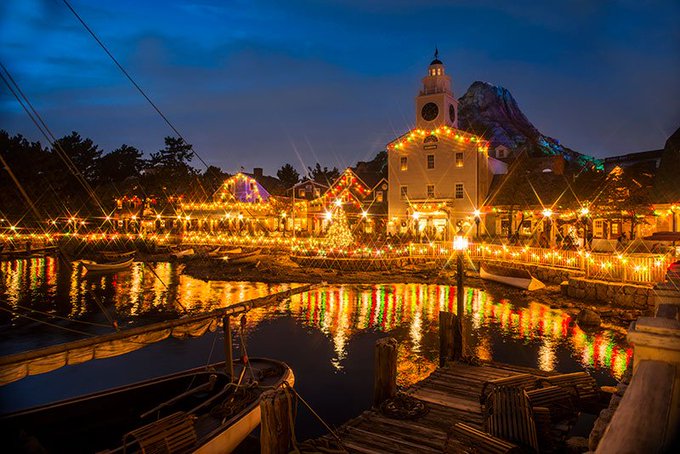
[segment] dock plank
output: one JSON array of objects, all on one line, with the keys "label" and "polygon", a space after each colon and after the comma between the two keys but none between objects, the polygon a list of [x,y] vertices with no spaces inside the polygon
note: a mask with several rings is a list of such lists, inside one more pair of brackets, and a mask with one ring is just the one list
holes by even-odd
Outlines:
[{"label": "dock plank", "polygon": [[[529,373],[541,378],[556,374],[531,368],[488,362],[478,365],[450,362],[445,366],[434,371],[427,377],[403,391],[408,395],[426,402],[428,410],[426,414],[414,419],[395,419],[384,415],[375,409],[368,410],[339,427],[336,431],[344,449],[351,453],[368,454],[407,452],[428,454],[446,452],[461,452],[464,448],[464,442],[451,438],[451,429],[455,423],[461,422],[480,430],[484,430],[484,418],[480,397],[485,382],[515,375]],[[329,434],[317,439],[332,443],[336,442]],[[306,452],[304,446],[300,452]]]}]

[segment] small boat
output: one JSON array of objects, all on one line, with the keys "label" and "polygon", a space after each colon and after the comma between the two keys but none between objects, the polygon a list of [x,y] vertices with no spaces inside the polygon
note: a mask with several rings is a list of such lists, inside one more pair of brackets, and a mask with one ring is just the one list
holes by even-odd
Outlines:
[{"label": "small boat", "polygon": [[532,291],[544,288],[545,284],[533,277],[529,271],[522,269],[512,268],[494,265],[483,264],[480,268],[480,276],[482,279],[489,280],[513,286],[519,288]]},{"label": "small boat", "polygon": [[260,397],[266,389],[295,384],[292,370],[283,362],[261,358],[252,358],[246,366],[240,361],[234,361],[234,377],[225,371],[225,362],[217,363],[116,388],[16,412],[0,417],[0,433],[9,452],[97,452],[120,453],[160,452],[203,453],[232,452],[260,422]]},{"label": "small boat", "polygon": [[130,258],[135,255],[136,251],[128,251],[124,252],[114,251],[100,251],[99,254],[106,260],[120,260]]},{"label": "small boat", "polygon": [[175,258],[180,258],[193,256],[195,253],[193,248],[189,248],[184,250],[172,252],[170,255]]},{"label": "small boat", "polygon": [[80,261],[88,272],[110,272],[122,270],[127,268],[133,263],[134,259],[130,257],[130,259],[122,261],[105,263],[99,263],[94,261],[88,260],[80,260]]},{"label": "small boat", "polygon": [[244,252],[232,254],[228,254],[223,259],[232,264],[243,264],[254,263],[262,258],[262,249],[258,249],[248,252]]}]

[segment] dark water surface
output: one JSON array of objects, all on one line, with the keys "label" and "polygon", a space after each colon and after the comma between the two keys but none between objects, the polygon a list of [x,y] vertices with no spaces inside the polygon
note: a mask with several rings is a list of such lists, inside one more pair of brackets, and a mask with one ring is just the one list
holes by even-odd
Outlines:
[{"label": "dark water surface", "polygon": [[[249,356],[264,356],[286,361],[296,373],[296,389],[329,424],[338,425],[371,405],[374,342],[387,334],[399,340],[399,382],[406,386],[427,376],[436,366],[438,355],[437,319],[440,310],[455,311],[455,287],[426,284],[379,284],[371,285],[326,285],[296,296],[278,306],[249,312],[243,338]],[[135,263],[130,270],[109,275],[86,275],[79,265],[70,268],[50,257],[0,262],[0,331],[0,354],[7,354],[81,338],[87,333],[112,333],[110,321],[116,319],[121,327],[134,326],[209,310],[286,289],[296,284],[202,281],[181,274],[182,265],[170,263],[147,264]],[[573,324],[570,315],[535,302],[518,292],[491,287],[487,289],[466,288],[466,313],[470,329],[469,347],[478,357],[561,372],[589,370],[601,384],[613,384],[627,369],[632,351],[621,334],[606,329],[588,335]],[[7,412],[213,362],[224,358],[220,330],[190,340],[169,339],[123,356],[93,361],[26,378],[0,388],[0,412]],[[302,409],[296,422],[299,439],[324,433],[323,427]],[[24,313],[37,320],[28,320],[12,315],[7,309]],[[238,335],[234,337],[238,351],[242,350]]]}]

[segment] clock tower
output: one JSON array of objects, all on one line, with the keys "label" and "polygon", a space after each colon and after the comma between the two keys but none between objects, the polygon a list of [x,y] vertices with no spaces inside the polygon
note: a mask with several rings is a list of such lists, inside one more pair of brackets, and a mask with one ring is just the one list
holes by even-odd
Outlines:
[{"label": "clock tower", "polygon": [[451,80],[450,76],[446,75],[444,65],[438,58],[438,51],[436,48],[434,56],[434,60],[430,63],[427,76],[422,79],[423,86],[419,94],[416,98],[416,128],[430,130],[443,125],[457,128],[458,124],[458,102],[454,96],[451,86]]}]

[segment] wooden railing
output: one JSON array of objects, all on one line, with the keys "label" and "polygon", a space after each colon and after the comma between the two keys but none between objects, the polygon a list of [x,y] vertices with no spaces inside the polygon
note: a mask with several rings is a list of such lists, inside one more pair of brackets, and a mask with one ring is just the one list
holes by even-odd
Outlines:
[{"label": "wooden railing", "polygon": [[[654,283],[663,281],[668,267],[673,260],[671,254],[638,254],[594,253],[581,250],[562,250],[542,248],[479,243],[471,243],[466,253],[472,260],[495,260],[530,265],[539,265],[583,271],[587,278],[627,282]],[[451,243],[434,242],[418,244],[413,242],[410,246],[410,254],[411,258],[432,259],[444,259],[450,257],[454,252]]]}]

